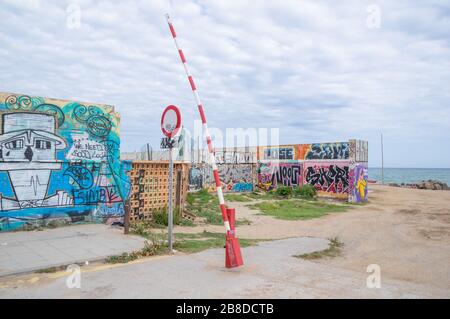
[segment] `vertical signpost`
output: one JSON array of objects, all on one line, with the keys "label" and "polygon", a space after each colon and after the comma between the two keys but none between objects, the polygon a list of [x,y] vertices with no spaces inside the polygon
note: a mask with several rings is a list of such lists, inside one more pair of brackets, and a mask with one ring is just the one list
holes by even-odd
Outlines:
[{"label": "vertical signpost", "polygon": [[163,112],[161,120],[161,130],[165,136],[161,142],[161,148],[169,148],[169,177],[168,212],[168,241],[169,251],[173,253],[173,166],[172,149],[175,145],[175,137],[179,131],[181,126],[181,115],[179,109],[173,105],[169,105]]}]

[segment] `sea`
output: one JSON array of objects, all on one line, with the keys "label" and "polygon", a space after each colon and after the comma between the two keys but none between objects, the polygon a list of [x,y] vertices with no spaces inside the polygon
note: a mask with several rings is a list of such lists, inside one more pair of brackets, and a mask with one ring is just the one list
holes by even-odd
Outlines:
[{"label": "sea", "polygon": [[[415,183],[420,182],[424,180],[435,180],[446,183],[450,186],[450,168],[384,168],[384,183],[395,183],[399,184],[404,183]],[[370,180],[375,180],[381,184],[381,168],[373,168],[369,167],[368,171],[368,175]]]}]

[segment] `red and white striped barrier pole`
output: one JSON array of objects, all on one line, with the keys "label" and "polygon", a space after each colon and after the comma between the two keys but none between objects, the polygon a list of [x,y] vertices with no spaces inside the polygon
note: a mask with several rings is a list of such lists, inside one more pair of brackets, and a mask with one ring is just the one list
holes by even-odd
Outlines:
[{"label": "red and white striped barrier pole", "polygon": [[[227,267],[235,267],[243,265],[239,244],[235,235],[235,230],[231,228],[226,207],[217,165],[215,160],[213,143],[209,132],[202,104],[194,81],[187,64],[185,56],[177,41],[177,36],[171,20],[168,14],[166,14],[167,22],[176,47],[178,51],[181,60],[197,104],[203,127],[203,131],[205,132],[207,144],[215,182],[216,186],[217,194],[219,200],[220,208],[227,236],[227,250],[226,248],[227,258],[232,258],[231,263],[227,262]],[[228,256],[230,250],[233,256]],[[233,249],[228,249],[229,247]]]}]

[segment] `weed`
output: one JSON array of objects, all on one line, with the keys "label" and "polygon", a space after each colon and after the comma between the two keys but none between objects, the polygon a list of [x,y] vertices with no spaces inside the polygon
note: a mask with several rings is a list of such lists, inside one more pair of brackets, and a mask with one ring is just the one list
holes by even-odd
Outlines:
[{"label": "weed", "polygon": [[249,202],[253,200],[246,195],[248,194],[226,194],[225,197],[226,200],[232,202]]},{"label": "weed", "polygon": [[[188,234],[184,233],[179,233],[175,234],[175,240],[174,249],[187,253],[193,253],[212,248],[221,248],[225,246],[225,235],[222,233],[218,233],[208,232],[204,231],[203,233]],[[241,247],[247,247],[253,245],[255,245],[262,240],[252,239],[244,239],[240,238],[239,241]]]},{"label": "weed", "polygon": [[292,188],[289,186],[280,186],[276,188],[275,194],[279,197],[287,198],[292,196]]},{"label": "weed", "polygon": [[317,191],[314,186],[313,186],[309,184],[307,184],[297,187],[295,187],[293,191],[294,196],[299,197],[306,199],[312,199],[317,195]]},{"label": "weed", "polygon": [[54,273],[61,269],[57,267],[50,267],[48,268],[40,269],[34,272],[39,273]]},{"label": "weed", "polygon": [[246,225],[251,225],[252,222],[246,218],[244,218],[236,220],[236,224],[237,226]]},{"label": "weed", "polygon": [[113,264],[120,263],[127,263],[135,260],[141,258],[151,256],[160,255],[166,252],[168,250],[165,246],[165,242],[164,233],[156,234],[152,232],[148,232],[146,235],[147,240],[144,243],[144,247],[140,250],[131,252],[131,253],[126,252],[119,255],[114,255],[107,258],[105,262]]},{"label": "weed", "polygon": [[314,260],[319,259],[325,257],[331,258],[334,257],[341,255],[344,244],[336,237],[329,240],[329,245],[327,249],[320,251],[309,253],[299,255],[295,255],[294,257],[309,260]]}]

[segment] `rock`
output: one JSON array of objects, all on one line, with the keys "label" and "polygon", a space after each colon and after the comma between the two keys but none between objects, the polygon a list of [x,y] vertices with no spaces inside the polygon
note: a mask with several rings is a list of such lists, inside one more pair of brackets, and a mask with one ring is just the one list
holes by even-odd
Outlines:
[{"label": "rock", "polygon": [[443,182],[437,181],[429,180],[427,181],[423,181],[420,183],[416,184],[419,189],[438,190],[448,190],[449,188],[447,184]]},{"label": "rock", "polygon": [[434,184],[430,181],[428,181],[424,183],[424,189],[433,190],[434,188]]},{"label": "rock", "polygon": [[400,187],[400,185],[396,183],[390,183],[387,185],[394,187]]}]

